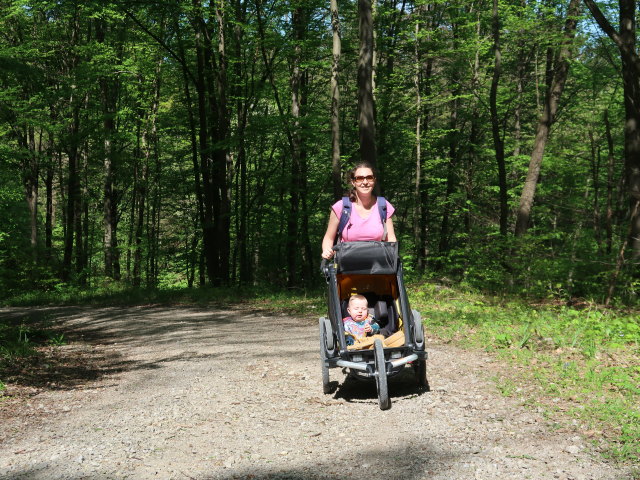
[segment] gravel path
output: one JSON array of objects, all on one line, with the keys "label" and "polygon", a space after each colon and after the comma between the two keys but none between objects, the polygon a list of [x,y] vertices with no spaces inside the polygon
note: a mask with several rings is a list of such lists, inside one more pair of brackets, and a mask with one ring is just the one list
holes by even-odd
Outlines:
[{"label": "gravel path", "polygon": [[[347,379],[339,369],[331,369],[331,379],[340,382],[334,395],[322,395],[316,320],[267,315],[259,311],[147,306],[143,307],[86,309],[60,308],[40,311],[78,334],[77,340],[61,348],[63,354],[80,353],[95,378],[43,388],[28,399],[0,401],[0,479],[109,479],[113,478],[222,479],[526,479],[631,479],[630,474],[598,457],[577,433],[552,429],[542,415],[497,394],[489,378],[500,365],[487,356],[430,341],[428,371],[432,392],[417,392],[411,368],[389,381],[393,407],[384,413],[378,409],[375,385]],[[3,309],[0,315],[25,314],[19,309]]]}]

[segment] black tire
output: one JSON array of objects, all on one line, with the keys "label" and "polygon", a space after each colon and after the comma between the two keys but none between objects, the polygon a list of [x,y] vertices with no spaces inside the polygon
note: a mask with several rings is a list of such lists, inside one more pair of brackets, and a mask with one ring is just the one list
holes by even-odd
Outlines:
[{"label": "black tire", "polygon": [[334,338],[333,331],[330,320],[326,317],[322,317],[321,320],[324,324],[325,342],[328,354],[333,354],[335,347],[335,343]]},{"label": "black tire", "polygon": [[376,384],[380,410],[387,410],[391,408],[391,401],[389,396],[387,379],[387,375],[385,363],[383,345],[380,339],[376,339],[374,345],[374,361],[376,372]]},{"label": "black tire", "polygon": [[430,391],[430,388],[427,377],[426,359],[420,359],[414,362],[413,361],[413,366],[416,377],[416,380],[419,387],[423,388],[427,391]]},{"label": "black tire", "polygon": [[425,344],[424,335],[424,327],[422,322],[420,313],[416,310],[412,310],[413,328],[414,334],[414,338],[413,340],[418,350],[424,350],[424,342]]},{"label": "black tire", "polygon": [[329,369],[326,363],[327,355],[325,338],[326,338],[325,326],[324,321],[323,323],[324,318],[320,318],[319,324],[320,338],[320,356],[322,377],[323,391],[324,394],[329,394],[332,390],[330,383]]}]

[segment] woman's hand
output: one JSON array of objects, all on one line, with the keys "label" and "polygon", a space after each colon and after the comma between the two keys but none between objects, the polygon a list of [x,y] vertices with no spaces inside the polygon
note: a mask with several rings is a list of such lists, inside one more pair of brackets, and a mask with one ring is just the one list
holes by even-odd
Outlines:
[{"label": "woman's hand", "polygon": [[327,248],[323,250],[322,254],[322,258],[329,260],[330,259],[334,256],[335,252],[333,249],[334,248]]},{"label": "woman's hand", "polygon": [[322,245],[322,258],[326,259],[328,260],[332,258],[334,254],[333,247],[336,236],[339,223],[339,220],[335,212],[331,209],[327,230],[323,238]]}]

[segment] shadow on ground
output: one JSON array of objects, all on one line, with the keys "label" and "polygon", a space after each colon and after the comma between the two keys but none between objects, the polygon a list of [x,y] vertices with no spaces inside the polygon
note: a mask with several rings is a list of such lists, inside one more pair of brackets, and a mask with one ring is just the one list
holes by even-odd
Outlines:
[{"label": "shadow on ground", "polygon": [[[278,464],[286,463],[286,459],[264,459],[256,460],[248,458],[241,460],[243,466],[222,467],[212,460],[212,466],[207,469],[205,464],[200,463],[190,472],[188,462],[184,465],[173,465],[173,472],[159,471],[154,473],[161,478],[177,478],[176,473],[188,478],[203,480],[341,480],[346,478],[358,480],[362,479],[381,478],[376,474],[381,470],[395,473],[384,475],[386,480],[412,480],[420,478],[430,478],[436,475],[441,479],[444,471],[450,470],[460,459],[460,454],[438,451],[428,444],[409,440],[405,443],[386,447],[383,438],[372,437],[372,443],[376,446],[364,451],[348,454],[343,446],[336,445],[335,452],[345,452],[345,455],[333,454],[321,458],[313,457],[303,464],[284,466]],[[11,479],[41,479],[60,478],[54,472],[64,472],[64,479],[99,478],[131,475],[135,478],[150,478],[154,476],[148,472],[113,471],[93,475],[86,472],[73,474],[63,465],[40,465],[36,464],[25,470],[11,472]],[[357,455],[358,461],[349,460]]]},{"label": "shadow on ground", "polygon": [[[375,380],[374,379],[366,380],[357,379],[350,376],[339,373],[335,376],[333,370],[331,370],[332,380],[330,384],[333,388],[333,398],[337,400],[343,400],[349,403],[377,403],[378,399]],[[399,374],[388,378],[388,382],[389,394],[392,402],[404,399],[408,399],[423,395],[429,391],[426,388],[418,386],[412,368],[408,365]],[[339,375],[337,379],[333,378]]]},{"label": "shadow on ground", "polygon": [[[229,348],[223,353],[227,359],[237,358],[246,361],[261,357],[269,346],[278,346],[279,355],[297,357],[314,354],[308,351],[301,351],[300,343],[309,340],[304,320],[270,316],[267,312],[255,309],[230,309],[224,310],[199,306],[176,306],[150,305],[129,307],[66,307],[14,308],[0,309],[0,319],[6,324],[25,325],[31,328],[44,329],[64,335],[64,345],[38,347],[29,355],[12,358],[0,364],[0,379],[9,386],[5,395],[25,394],[26,387],[31,395],[43,390],[75,389],[106,376],[126,371],[160,369],[172,362],[205,361],[222,354],[210,350],[211,345],[225,345]],[[150,351],[157,346],[158,354],[144,360],[134,359],[129,355],[133,348]],[[287,336],[270,335],[270,331],[282,331],[286,327]],[[167,353],[170,346],[173,354]]]},{"label": "shadow on ground", "polygon": [[[319,352],[309,334],[309,327],[314,321],[278,316],[270,316],[263,311],[243,309],[222,310],[197,306],[148,306],[84,308],[72,307],[17,308],[0,310],[0,316],[11,321],[48,326],[64,333],[68,345],[41,347],[35,355],[17,359],[0,366],[0,379],[10,385],[9,395],[24,394],[26,386],[32,394],[45,390],[77,389],[107,376],[129,371],[162,369],[172,362],[204,362],[223,355],[226,360],[247,363],[271,354],[271,349],[277,349],[277,357],[286,363],[288,359],[317,361]],[[351,402],[377,402],[375,382],[357,380],[346,376],[338,369],[333,369],[330,374],[335,386],[333,399]],[[417,387],[412,368],[406,367],[400,374],[389,379],[389,389],[392,401],[425,393]],[[148,352],[156,351],[142,359],[131,354],[134,350]],[[321,391],[320,367],[318,369],[318,391]],[[213,345],[225,347],[212,349]]]}]

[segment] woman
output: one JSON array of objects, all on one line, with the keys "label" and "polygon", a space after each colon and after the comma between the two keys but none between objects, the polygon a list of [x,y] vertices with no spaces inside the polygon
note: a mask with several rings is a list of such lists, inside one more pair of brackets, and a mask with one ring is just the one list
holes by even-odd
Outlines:
[{"label": "woman", "polygon": [[[352,205],[350,218],[341,235],[342,241],[365,241],[370,240],[379,241],[383,240],[384,230],[378,210],[377,198],[373,193],[376,179],[372,166],[367,163],[360,163],[355,166],[350,173],[350,181],[352,186],[349,195]],[[322,242],[322,257],[329,260],[334,254],[333,247],[339,225],[342,208],[342,199],[332,205],[328,226]],[[397,242],[391,217],[396,209],[387,201],[387,213],[386,224],[387,236],[385,240],[391,242]]]}]

